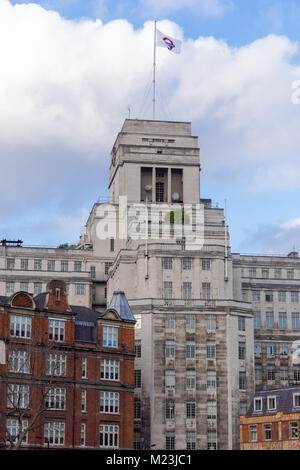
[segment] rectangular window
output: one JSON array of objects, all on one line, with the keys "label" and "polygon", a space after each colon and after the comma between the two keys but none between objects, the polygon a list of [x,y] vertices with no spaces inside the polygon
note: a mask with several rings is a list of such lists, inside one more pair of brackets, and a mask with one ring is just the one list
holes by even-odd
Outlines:
[{"label": "rectangular window", "polygon": [[114,252],[115,248],[115,240],[116,239],[112,238],[110,240],[110,251],[113,252]]},{"label": "rectangular window", "polygon": [[83,389],[81,391],[81,410],[82,412],[86,412],[86,391],[87,390]]},{"label": "rectangular window", "polygon": [[83,357],[85,358],[82,358],[82,378],[85,379],[87,378],[87,358]]},{"label": "rectangular window", "polygon": [[257,442],[257,427],[256,425],[252,425],[251,427],[250,425],[250,441],[253,442]]},{"label": "rectangular window", "polygon": [[10,295],[14,294],[15,290],[15,283],[12,281],[7,281],[6,284],[6,295],[10,296]]},{"label": "rectangular window", "polygon": [[112,265],[114,263],[110,262],[105,262],[105,274],[108,275],[109,269]]},{"label": "rectangular window", "polygon": [[267,352],[267,356],[274,356],[275,354],[275,348],[274,343],[267,343],[267,347],[266,348]]},{"label": "rectangular window", "polygon": [[167,389],[174,389],[175,387],[175,371],[173,370],[166,370],[165,373],[165,385]]},{"label": "rectangular window", "polygon": [[174,419],[175,415],[175,400],[173,399],[167,399],[166,402],[165,415],[166,419]]},{"label": "rectangular window", "polygon": [[262,410],[262,398],[254,398],[254,411],[257,412],[261,412]]},{"label": "rectangular window", "polygon": [[214,359],[216,356],[216,346],[215,341],[207,341],[206,344],[206,357],[209,359]]},{"label": "rectangular window", "polygon": [[288,354],[288,344],[286,343],[282,343],[284,342],[280,343],[280,355],[283,356],[287,356]]},{"label": "rectangular window", "polygon": [[268,396],[267,399],[267,407],[268,411],[272,411],[276,410],[276,397],[274,396]]},{"label": "rectangular window", "polygon": [[10,317],[10,336],[15,337],[26,338],[30,338],[31,336],[31,317],[28,316],[12,315]]},{"label": "rectangular window", "polygon": [[134,400],[134,419],[140,419],[141,417],[141,400],[137,397],[135,397]]},{"label": "rectangular window", "polygon": [[270,381],[274,381],[275,379],[275,366],[271,365],[268,365],[267,368],[267,380]]},{"label": "rectangular window", "polygon": [[81,431],[80,438],[81,438],[80,440],[81,444],[80,444],[83,448],[85,445],[85,441],[86,429],[86,425],[85,423],[81,423]]},{"label": "rectangular window", "polygon": [[287,328],[287,316],[286,312],[279,312],[279,330],[286,330]]},{"label": "rectangular window", "polygon": [[208,431],[207,434],[207,449],[210,450],[217,450],[217,440],[216,431]]},{"label": "rectangular window", "polygon": [[42,269],[42,260],[40,259],[35,259],[34,262],[34,270],[37,271],[41,271]]},{"label": "rectangular window", "polygon": [[8,384],[7,389],[7,408],[17,408],[26,409],[29,405],[29,386],[27,385],[12,384]]},{"label": "rectangular window", "polygon": [[64,260],[62,260],[61,263],[61,271],[64,272],[68,272],[68,261]]},{"label": "rectangular window", "polygon": [[251,267],[250,269],[249,267],[249,277],[252,278],[256,277],[256,268]]},{"label": "rectangular window", "polygon": [[45,402],[46,408],[58,410],[65,410],[66,400],[66,389],[64,388],[52,388],[47,393]]},{"label": "rectangular window", "polygon": [[65,354],[55,353],[51,353],[47,355],[46,368],[46,374],[48,375],[61,376],[65,376],[66,374],[66,356]]},{"label": "rectangular window", "polygon": [[280,366],[280,380],[285,381],[289,380],[288,379],[288,366]]},{"label": "rectangular window", "polygon": [[241,331],[245,331],[245,317],[241,316],[238,316],[238,330]]},{"label": "rectangular window", "polygon": [[293,371],[294,377],[294,381],[296,382],[300,382],[300,366],[294,366]]},{"label": "rectangular window", "polygon": [[82,261],[74,261],[74,271],[77,272],[81,272],[82,270]]},{"label": "rectangular window", "polygon": [[118,346],[118,328],[116,327],[109,326],[103,325],[103,346],[108,347],[112,347],[117,348]]},{"label": "rectangular window", "polygon": [[211,296],[211,284],[207,282],[203,282],[202,285],[202,299],[206,300],[210,300]]},{"label": "rectangular window", "polygon": [[260,329],[261,325],[261,312],[259,311],[255,311],[253,312],[254,322],[254,329]]},{"label": "rectangular window", "polygon": [[267,313],[266,311],[266,329],[273,329],[274,327],[274,316],[273,312],[268,311]]},{"label": "rectangular window", "polygon": [[196,387],[196,374],[195,370],[187,370],[186,373],[186,388],[189,389],[195,389]]},{"label": "rectangular window", "polygon": [[300,407],[300,394],[298,393],[294,393],[293,396],[293,407],[298,408]]},{"label": "rectangular window", "polygon": [[275,268],[274,275],[275,273],[275,279],[280,279],[281,277],[281,269],[279,268]]},{"label": "rectangular window", "polygon": [[165,343],[165,355],[166,359],[174,359],[175,357],[175,342],[172,340],[166,340]]},{"label": "rectangular window", "polygon": [[170,432],[166,432],[166,447],[165,445],[166,450],[174,450],[175,448],[175,433],[172,431],[168,431]]},{"label": "rectangular window", "polygon": [[102,381],[103,380],[119,381],[119,374],[120,364],[119,360],[109,359],[101,359],[100,377]]},{"label": "rectangular window", "polygon": [[119,446],[119,426],[115,425],[100,425],[100,447],[103,448],[118,448]]},{"label": "rectangular window", "polygon": [[140,430],[135,429],[134,432],[134,449],[137,450],[143,449],[142,448],[142,441],[141,434]]},{"label": "rectangular window", "polygon": [[291,302],[299,302],[299,292],[297,291],[291,291]]},{"label": "rectangular window", "polygon": [[24,373],[29,373],[30,371],[30,356],[28,352],[26,351],[16,350],[12,350],[10,351],[9,352],[9,371],[11,372]]},{"label": "rectangular window", "polygon": [[49,340],[60,341],[64,341],[65,337],[65,321],[63,320],[49,319]]},{"label": "rectangular window", "polygon": [[34,294],[37,295],[41,293],[42,291],[42,283],[40,282],[35,282],[34,285]]},{"label": "rectangular window", "polygon": [[290,433],[291,439],[298,439],[298,422],[291,422],[290,425]]},{"label": "rectangular window", "polygon": [[252,300],[255,301],[260,301],[260,290],[253,290],[252,293]]},{"label": "rectangular window", "polygon": [[47,270],[50,271],[55,271],[55,260],[48,260],[47,265]]},{"label": "rectangular window", "polygon": [[170,270],[172,270],[172,257],[163,257],[163,269]]},{"label": "rectangular window", "polygon": [[186,404],[186,417],[192,419],[194,419],[196,416],[196,405],[195,401],[187,401]]},{"label": "rectangular window", "polygon": [[75,291],[76,295],[85,295],[85,285],[80,283],[76,283],[78,284],[75,284]]},{"label": "rectangular window", "polygon": [[294,278],[294,269],[287,269],[287,279],[289,280],[293,280]]},{"label": "rectangular window", "polygon": [[9,258],[7,258],[6,262],[7,270],[14,270],[15,268],[15,259]]},{"label": "rectangular window", "polygon": [[184,257],[182,261],[182,269],[185,270],[191,270],[192,268],[192,259],[189,257]]},{"label": "rectangular window", "polygon": [[28,269],[28,259],[21,259],[20,267],[22,271],[23,270],[27,271]]},{"label": "rectangular window", "polygon": [[52,446],[59,445],[64,445],[65,435],[65,424],[66,423],[62,422],[50,421],[52,422],[46,422],[44,425],[44,440],[45,444],[48,444]]},{"label": "rectangular window", "polygon": [[216,371],[214,370],[208,370],[207,373],[207,389],[216,389]]},{"label": "rectangular window", "polygon": [[292,312],[292,330],[296,331],[300,329],[299,314],[299,312]]},{"label": "rectangular window", "polygon": [[186,342],[186,358],[195,358],[195,341],[191,341],[191,340]]},{"label": "rectangular window", "polygon": [[141,340],[135,340],[135,355],[137,358],[141,358]]},{"label": "rectangular window", "polygon": [[264,437],[265,441],[271,441],[272,439],[271,424],[265,424],[264,427]]},{"label": "rectangular window", "polygon": [[188,431],[186,434],[186,448],[189,450],[195,450],[196,448],[196,435],[194,431]]},{"label": "rectangular window", "polygon": [[238,345],[238,352],[239,360],[245,360],[246,356],[246,343],[244,341],[240,341]]},{"label": "rectangular window", "polygon": [[258,364],[255,364],[255,380],[257,381],[261,381],[262,379],[262,366]]},{"label": "rectangular window", "polygon": [[202,270],[210,270],[211,264],[211,260],[206,258],[203,258],[202,261]]},{"label": "rectangular window", "polygon": [[95,279],[96,277],[96,267],[94,266],[90,266],[90,275],[92,279]]},{"label": "rectangular window", "polygon": [[196,319],[195,318],[195,314],[186,314],[186,331],[191,332],[195,332],[195,323]]},{"label": "rectangular window", "polygon": [[172,282],[170,281],[164,281],[163,284],[163,291],[164,299],[172,299],[173,295],[173,291]]},{"label": "rectangular window", "polygon": [[135,369],[134,372],[135,388],[141,388],[142,384],[142,380],[141,371],[140,369]]},{"label": "rectangular window", "polygon": [[164,202],[164,183],[162,182],[156,182],[156,202]]},{"label": "rectangular window", "polygon": [[28,292],[29,290],[29,283],[27,282],[21,282],[20,285],[20,290],[24,292]]},{"label": "rectangular window", "polygon": [[209,314],[207,315],[206,316],[206,327],[207,331],[212,331],[216,330],[216,319],[215,315]]},{"label": "rectangular window", "polygon": [[216,419],[217,413],[217,406],[216,401],[208,401],[207,404],[207,419]]},{"label": "rectangular window", "polygon": [[265,293],[265,301],[268,302],[273,302],[273,291],[271,290],[266,290]]},{"label": "rectangular window", "polygon": [[263,270],[262,268],[262,278],[264,279],[268,279],[269,277],[269,269],[264,268]]},{"label": "rectangular window", "polygon": [[240,371],[239,374],[239,390],[246,390],[246,373],[244,371]]},{"label": "rectangular window", "polygon": [[119,412],[119,393],[115,392],[101,391],[100,394],[100,412],[106,414],[118,414]]},{"label": "rectangular window", "polygon": [[286,291],[278,291],[278,301],[281,302],[286,302]]},{"label": "rectangular window", "polygon": [[[11,441],[16,442],[18,438],[20,433],[19,428],[19,423],[18,419],[12,418],[13,419],[8,419],[7,418],[6,423],[7,441]],[[26,420],[22,420],[22,431],[25,431],[28,426],[28,421]],[[22,444],[27,443],[28,439],[27,432],[22,441]]]},{"label": "rectangular window", "polygon": [[175,327],[175,315],[172,313],[166,313],[165,322],[165,328],[168,329],[174,329]]},{"label": "rectangular window", "polygon": [[190,282],[183,282],[182,293],[184,301],[185,300],[190,300],[192,297],[192,283]]},{"label": "rectangular window", "polygon": [[260,356],[261,354],[261,343],[259,342],[254,342],[254,355],[256,356]]}]

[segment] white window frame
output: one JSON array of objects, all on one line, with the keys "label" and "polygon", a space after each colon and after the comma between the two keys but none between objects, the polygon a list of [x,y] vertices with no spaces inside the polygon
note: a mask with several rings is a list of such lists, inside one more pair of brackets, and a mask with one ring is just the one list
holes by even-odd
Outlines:
[{"label": "white window frame", "polygon": [[66,389],[64,388],[60,388],[56,387],[48,390],[45,401],[45,405],[47,409],[56,410],[65,410],[66,408]]},{"label": "white window frame", "polygon": [[67,357],[66,354],[62,353],[51,353],[47,355],[46,364],[46,375],[61,376],[65,376],[66,374]]},{"label": "white window frame", "polygon": [[118,327],[110,325],[103,325],[102,330],[102,344],[104,347],[113,348],[118,348]]},{"label": "white window frame", "polygon": [[[100,448],[119,448],[119,425],[100,424],[99,430],[100,432],[100,442],[99,444]],[[102,439],[102,444],[101,442]]]},{"label": "white window frame", "polygon": [[17,384],[8,384],[7,387],[7,408],[17,408],[24,409],[28,408],[29,404],[29,396],[30,390],[29,385]]},{"label": "white window frame", "polygon": [[9,353],[9,371],[12,372],[29,374],[30,372],[30,355],[28,351],[20,350],[10,350]]},{"label": "white window frame", "polygon": [[120,381],[120,361],[115,359],[101,359],[100,366],[100,380],[119,381]]},{"label": "white window frame", "polygon": [[119,392],[104,391],[100,391],[100,413],[103,414],[119,414],[120,407],[119,406],[120,399],[119,396]]},{"label": "white window frame", "polygon": [[[300,393],[294,393],[293,396],[293,408],[300,408],[300,398]],[[298,398],[299,399],[299,403],[297,406],[296,403],[296,398]]]},{"label": "white window frame", "polygon": [[[260,397],[255,397],[254,400],[254,412],[262,412],[263,410],[262,402],[262,398]],[[259,406],[259,410],[257,407],[257,403],[261,404]]]},{"label": "white window frame", "polygon": [[66,320],[62,319],[54,318],[49,318],[49,339],[50,341],[63,342],[65,341],[65,324]]},{"label": "white window frame", "polygon": [[[14,315],[10,315],[10,336],[13,337],[29,339],[31,338],[31,316]],[[24,334],[21,333],[24,332]]]},{"label": "white window frame", "polygon": [[64,422],[54,421],[48,421],[44,423],[44,440],[45,444],[49,444],[49,446],[63,446],[65,441],[65,424]]},{"label": "white window frame", "polygon": [[[267,407],[268,411],[275,411],[277,409],[276,396],[272,395],[273,396],[268,396],[267,399]],[[274,400],[274,407],[271,407],[270,404],[271,400]]]}]

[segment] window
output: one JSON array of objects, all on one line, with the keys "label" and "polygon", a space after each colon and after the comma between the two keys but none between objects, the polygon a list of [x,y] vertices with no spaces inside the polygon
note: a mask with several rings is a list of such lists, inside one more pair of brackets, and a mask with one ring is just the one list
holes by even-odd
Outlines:
[{"label": "window", "polygon": [[167,399],[166,402],[166,406],[165,413],[166,419],[174,419],[175,415],[175,403],[174,399]]},{"label": "window", "polygon": [[255,380],[258,381],[262,380],[262,366],[259,364],[255,364]]},{"label": "window", "polygon": [[41,293],[42,291],[42,283],[40,282],[35,282],[34,285],[34,294],[36,295]]},{"label": "window", "polygon": [[142,380],[141,374],[141,370],[139,369],[135,369],[134,372],[135,388],[141,388]]},{"label": "window", "polygon": [[272,302],[273,300],[273,291],[271,290],[266,290],[265,293],[265,298],[266,302]]},{"label": "window", "polygon": [[210,259],[204,258],[202,260],[202,270],[210,270],[210,268],[211,264]]},{"label": "window", "polygon": [[298,366],[294,366],[293,372],[294,374],[294,381],[296,382],[300,382],[300,366],[296,365]]},{"label": "window", "polygon": [[203,282],[205,283],[202,283],[202,298],[205,300],[210,300],[211,296],[211,284],[207,282]]},{"label": "window", "polygon": [[273,365],[268,365],[267,368],[267,380],[270,381],[274,381],[275,379],[275,366]]},{"label": "window", "polygon": [[101,359],[100,377],[102,380],[106,380],[119,381],[119,360],[109,359]]},{"label": "window", "polygon": [[275,348],[274,343],[267,343],[267,356],[274,356],[275,354]]},{"label": "window", "polygon": [[86,391],[87,390],[83,389],[81,391],[81,410],[82,412],[86,412]]},{"label": "window", "polygon": [[81,429],[80,440],[81,444],[79,445],[84,446],[85,446],[85,441],[86,429],[86,425],[85,423],[81,423]]},{"label": "window", "polygon": [[269,424],[265,424],[264,427],[264,437],[265,441],[271,441],[272,439],[271,425]]},{"label": "window", "polygon": [[194,332],[195,330],[195,315],[193,314],[186,314],[186,330],[190,332]]},{"label": "window", "polygon": [[299,408],[300,406],[300,394],[298,393],[294,393],[293,396],[293,405],[295,408]]},{"label": "window", "polygon": [[48,392],[46,396],[45,404],[47,409],[48,408],[58,410],[65,410],[66,398],[66,389],[64,388],[53,388],[48,391]]},{"label": "window", "polygon": [[266,313],[266,329],[273,329],[274,325],[274,316],[273,312],[269,312],[271,311],[267,312]]},{"label": "window", "polygon": [[286,312],[279,312],[279,329],[282,330],[286,330],[287,328],[287,316]]},{"label": "window", "polygon": [[281,270],[280,268],[276,268],[274,272],[275,276],[275,279],[280,279],[281,277]]},{"label": "window", "polygon": [[184,301],[185,300],[190,300],[192,297],[192,283],[190,282],[183,282],[182,293]]},{"label": "window", "polygon": [[75,284],[75,291],[76,295],[85,295],[85,285],[80,283],[76,283],[78,284]]},{"label": "window", "polygon": [[11,350],[13,351],[9,351],[9,370],[10,372],[23,373],[29,373],[30,371],[30,356],[28,352],[27,351],[15,350]]},{"label": "window", "polygon": [[262,271],[262,278],[267,279],[269,278],[269,269],[263,268]]},{"label": "window", "polygon": [[140,430],[134,430],[134,449],[137,450],[141,449],[142,447],[142,443],[141,434]]},{"label": "window", "polygon": [[119,444],[119,426],[115,425],[100,425],[100,447],[107,448],[118,448]]},{"label": "window", "polygon": [[238,352],[239,360],[245,360],[246,356],[246,343],[244,341],[240,341],[238,345]]},{"label": "window", "polygon": [[135,340],[135,354],[137,358],[141,358],[141,340]]},{"label": "window", "polygon": [[283,356],[287,356],[288,354],[288,344],[286,343],[280,343],[280,355]]},{"label": "window", "polygon": [[167,389],[174,389],[175,387],[175,371],[173,370],[166,370],[165,373],[165,385]]},{"label": "window", "polygon": [[299,316],[299,312],[292,312],[292,330],[294,330],[295,331],[300,329]]},{"label": "window", "polygon": [[195,370],[187,370],[186,373],[186,388],[189,389],[195,389],[196,387],[196,374]]},{"label": "window", "polygon": [[110,262],[105,262],[105,274],[108,275],[109,269],[112,265],[114,263]]},{"label": "window", "polygon": [[118,345],[118,328],[116,327],[109,326],[103,325],[103,346],[108,347],[112,347],[116,348]]},{"label": "window", "polygon": [[280,380],[285,381],[289,380],[288,379],[288,366],[280,366]]},{"label": "window", "polygon": [[215,341],[207,341],[206,344],[206,355],[208,359],[212,359],[216,357],[216,348]]},{"label": "window", "polygon": [[216,401],[208,401],[207,404],[207,419],[216,419],[217,411],[217,406]]},{"label": "window", "polygon": [[291,302],[299,302],[299,292],[297,291],[291,291]]},{"label": "window", "polygon": [[65,354],[55,353],[51,353],[47,355],[46,368],[46,374],[49,375],[62,376],[66,375],[66,356]]},{"label": "window", "polygon": [[290,433],[291,439],[298,439],[298,422],[291,422],[290,425]]},{"label": "window", "polygon": [[287,279],[290,280],[294,279],[294,269],[287,269]]},{"label": "window", "polygon": [[65,335],[65,321],[63,320],[49,319],[49,338],[50,340],[59,341],[64,341]]},{"label": "window", "polygon": [[209,314],[210,315],[206,315],[206,327],[207,331],[212,331],[216,330],[216,319],[215,315]]},{"label": "window", "polygon": [[207,434],[207,449],[210,450],[216,450],[217,448],[216,431],[208,431]]},{"label": "window", "polygon": [[20,266],[21,270],[26,270],[27,272],[28,268],[28,259],[21,259],[21,261]]},{"label": "window", "polygon": [[267,399],[267,407],[269,411],[272,411],[276,410],[276,397],[274,396],[268,396]]},{"label": "window", "polygon": [[249,277],[252,278],[256,277],[256,268],[251,267],[250,269],[249,267]]},{"label": "window", "polygon": [[[18,438],[21,431],[19,431],[19,423],[18,419],[12,418],[13,419],[8,419],[6,420],[6,424],[7,440],[10,441],[16,442]],[[28,421],[26,420],[22,420],[22,431],[25,431],[28,426]],[[27,443],[28,438],[27,434],[27,432],[22,441],[22,443]]]},{"label": "window", "polygon": [[35,259],[34,262],[34,270],[39,271],[43,270],[42,269],[42,260],[40,259]]},{"label": "window", "polygon": [[28,292],[29,290],[29,283],[27,282],[21,282],[20,285],[20,290],[24,292]]},{"label": "window", "polygon": [[254,398],[254,411],[257,412],[261,412],[262,410],[262,398]]},{"label": "window", "polygon": [[82,270],[82,262],[80,261],[74,261],[74,271],[77,272],[81,272]]},{"label": "window", "polygon": [[90,266],[90,274],[91,278],[95,279],[96,277],[96,267],[94,266]]},{"label": "window", "polygon": [[165,446],[167,450],[174,450],[175,448],[175,433],[172,431],[168,431],[170,432],[166,432],[166,446]]},{"label": "window", "polygon": [[186,344],[186,358],[195,358],[195,341],[187,341]]},{"label": "window", "polygon": [[242,371],[240,371],[239,374],[239,390],[246,390],[246,372]]},{"label": "window", "polygon": [[100,413],[118,414],[119,412],[119,393],[117,392],[111,392],[101,391],[100,394]]},{"label": "window", "polygon": [[186,404],[186,417],[192,419],[196,417],[196,405],[195,401],[187,401]]},{"label": "window", "polygon": [[238,316],[238,330],[241,331],[245,331],[245,317],[241,316]]},{"label": "window", "polygon": [[212,370],[208,370],[207,373],[207,389],[216,389],[216,371]]},{"label": "window", "polygon": [[170,281],[164,281],[163,286],[163,291],[164,299],[172,299],[173,295],[173,291],[172,282]]},{"label": "window", "polygon": [[6,295],[12,295],[14,293],[15,289],[15,283],[12,281],[7,281],[6,284]]},{"label": "window", "polygon": [[50,422],[46,422],[44,425],[44,442],[50,445],[64,445],[65,433],[65,423],[63,422],[56,422],[52,421]]},{"label": "window", "polygon": [[259,311],[255,311],[253,312],[254,324],[254,329],[260,329],[261,325],[261,312]]},{"label": "window", "polygon": [[116,239],[112,238],[110,240],[110,251],[113,252],[114,252],[115,248],[115,240]]},{"label": "window", "polygon": [[47,270],[50,271],[55,271],[55,260],[48,260],[47,265]]},{"label": "window", "polygon": [[156,202],[164,202],[164,183],[162,182],[156,182]]},{"label": "window", "polygon": [[82,378],[85,379],[87,378],[87,358],[83,357],[82,360],[82,369],[81,367],[82,373]]},{"label": "window", "polygon": [[26,409],[29,405],[29,385],[9,384],[7,387],[7,407],[10,408],[19,408]]},{"label": "window", "polygon": [[278,294],[278,301],[281,302],[286,302],[286,291],[279,291]]},{"label": "window", "polygon": [[189,450],[195,450],[196,448],[196,436],[194,431],[188,431],[186,434],[186,448]]},{"label": "window", "polygon": [[257,427],[256,425],[252,425],[251,427],[250,425],[250,441],[253,442],[257,442]]},{"label": "window", "polygon": [[6,265],[8,270],[14,270],[15,268],[15,259],[9,258],[7,258],[7,260]]},{"label": "window", "polygon": [[61,263],[61,271],[64,272],[68,272],[68,261],[64,260],[62,260]]},{"label": "window", "polygon": [[182,269],[185,270],[191,270],[192,266],[192,259],[189,257],[184,257],[182,261]]},{"label": "window", "polygon": [[166,359],[174,359],[175,357],[175,342],[172,340],[166,340],[165,343],[165,355]]},{"label": "window", "polygon": [[10,336],[15,337],[26,338],[30,338],[31,336],[31,317],[27,316],[11,315],[10,318]]},{"label": "window", "polygon": [[141,417],[141,402],[140,398],[136,397],[134,399],[134,419],[140,419]]},{"label": "window", "polygon": [[163,269],[170,270],[172,270],[172,257],[163,257]]},{"label": "window", "polygon": [[172,313],[167,313],[165,319],[165,328],[168,329],[174,329],[175,327],[175,315]]},{"label": "window", "polygon": [[242,290],[242,299],[243,301],[247,301],[247,297],[248,295],[247,290]]},{"label": "window", "polygon": [[252,293],[252,300],[255,301],[260,301],[260,291],[258,290],[253,290]]}]

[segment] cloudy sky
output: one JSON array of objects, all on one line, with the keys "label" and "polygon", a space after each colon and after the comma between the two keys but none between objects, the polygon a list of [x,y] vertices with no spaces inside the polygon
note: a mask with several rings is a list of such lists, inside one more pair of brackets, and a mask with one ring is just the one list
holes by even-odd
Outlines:
[{"label": "cloudy sky", "polygon": [[76,242],[93,204],[98,198],[107,196],[108,169],[110,150],[130,107],[132,117],[151,119],[151,89],[153,50],[153,19],[158,20],[158,29],[183,41],[181,55],[172,54],[164,48],[157,48],[157,119],[191,121],[193,135],[198,135],[201,152],[201,197],[209,197],[221,207],[226,199],[227,219],[230,226],[232,251],[247,253],[271,253],[286,254],[294,247],[300,251],[300,3],[296,0],[38,0],[34,1],[0,0],[0,238],[23,238],[24,244],[55,246],[61,243]]}]

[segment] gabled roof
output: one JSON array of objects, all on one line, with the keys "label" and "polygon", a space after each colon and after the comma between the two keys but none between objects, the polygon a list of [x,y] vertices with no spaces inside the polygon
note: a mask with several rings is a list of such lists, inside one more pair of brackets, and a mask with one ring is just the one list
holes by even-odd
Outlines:
[{"label": "gabled roof", "polygon": [[129,305],[126,297],[124,292],[122,291],[114,291],[112,298],[107,310],[111,309],[116,311],[122,320],[131,321],[135,322],[136,321]]}]

